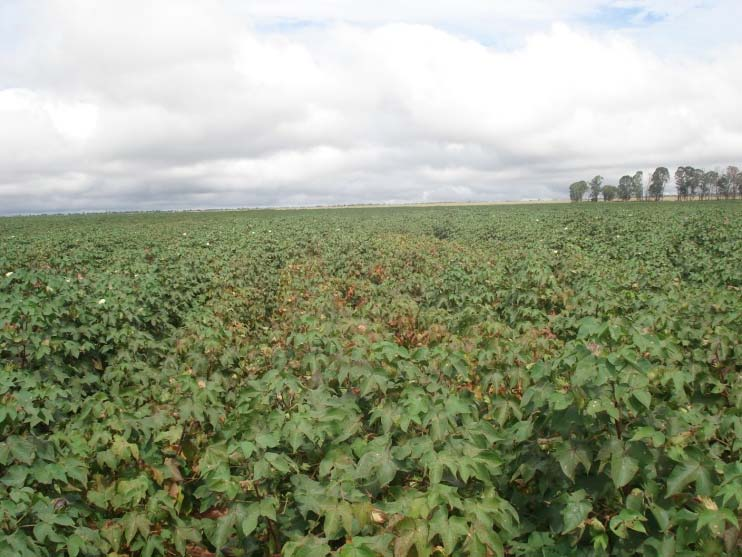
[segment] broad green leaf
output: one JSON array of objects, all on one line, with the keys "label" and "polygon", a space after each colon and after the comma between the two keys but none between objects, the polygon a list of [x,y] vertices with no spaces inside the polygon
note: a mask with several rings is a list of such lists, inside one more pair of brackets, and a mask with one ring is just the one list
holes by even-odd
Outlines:
[{"label": "broad green leaf", "polygon": [[611,518],[609,525],[614,534],[621,538],[626,538],[628,535],[628,530],[631,530],[642,533],[646,533],[646,530],[643,524],[646,520],[646,518],[638,512],[627,509],[622,509],[617,516]]},{"label": "broad green leaf", "polygon": [[216,529],[212,538],[212,542],[217,549],[217,551],[221,551],[227,544],[234,532],[237,519],[237,514],[233,511],[229,511],[225,515],[220,517],[217,521]]},{"label": "broad green leaf", "polygon": [[252,503],[245,508],[240,525],[243,535],[248,536],[252,534],[257,527],[259,517],[261,516],[260,503]]},{"label": "broad green leaf", "polygon": [[134,512],[128,512],[121,520],[124,530],[125,539],[127,544],[130,544],[138,532],[145,540],[150,533],[150,521],[145,515]]},{"label": "broad green leaf", "polygon": [[285,544],[283,550],[284,557],[325,557],[331,553],[331,549],[324,539],[317,538],[312,536],[308,536],[297,541],[290,541]]},{"label": "broad green leaf", "polygon": [[77,557],[81,549],[84,545],[84,540],[79,536],[73,533],[67,540],[67,552],[70,557]]},{"label": "broad green leaf", "polygon": [[35,450],[33,442],[29,439],[15,435],[11,435],[6,441],[11,455],[13,459],[24,464],[30,464],[34,461],[35,455]]},{"label": "broad green leaf", "polygon": [[681,493],[686,487],[692,483],[697,482],[701,484],[697,490],[704,494],[706,490],[704,486],[708,484],[708,473],[699,462],[692,460],[687,461],[676,465],[667,480],[667,496],[669,497]]},{"label": "broad green leaf", "polygon": [[574,482],[576,468],[578,464],[582,464],[585,471],[589,472],[591,465],[591,459],[590,455],[586,449],[575,445],[571,442],[564,442],[555,453],[555,457],[559,463],[562,470],[567,477]]},{"label": "broad green leaf", "polygon": [[611,478],[614,484],[617,488],[621,488],[630,482],[636,474],[639,468],[638,462],[633,458],[622,452],[613,452],[611,459]]},{"label": "broad green leaf", "polygon": [[354,542],[352,542],[343,546],[338,553],[339,557],[376,557],[378,554],[374,551],[365,545],[361,544],[357,544]]},{"label": "broad green leaf", "polygon": [[586,498],[586,494],[583,489],[568,496],[565,503],[565,506],[561,513],[563,523],[562,532],[567,533],[579,528],[587,518],[592,509],[592,505]]}]

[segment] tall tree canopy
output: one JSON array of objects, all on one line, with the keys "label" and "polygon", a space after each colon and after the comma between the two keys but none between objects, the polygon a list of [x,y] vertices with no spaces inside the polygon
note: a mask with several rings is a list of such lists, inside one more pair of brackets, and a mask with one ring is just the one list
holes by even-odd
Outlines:
[{"label": "tall tree canopy", "polygon": [[644,174],[643,171],[637,171],[632,178],[632,193],[633,197],[637,200],[641,200],[643,197],[643,179]]},{"label": "tall tree canopy", "polygon": [[656,201],[658,201],[663,198],[665,185],[666,185],[670,178],[669,170],[665,167],[656,168],[651,177],[649,187],[648,189],[649,197]]},{"label": "tall tree canopy", "polygon": [[597,202],[602,191],[603,176],[597,175],[590,182],[590,201]]},{"label": "tall tree canopy", "polygon": [[708,171],[703,174],[701,182],[700,195],[701,199],[710,197],[712,191],[714,190],[719,177],[719,173],[715,171]]},{"label": "tall tree canopy", "polygon": [[731,192],[731,182],[729,177],[727,174],[723,174],[718,177],[716,185],[716,193],[717,197],[722,197],[726,199],[730,198]]},{"label": "tall tree canopy", "polygon": [[602,193],[604,201],[610,201],[614,200],[617,196],[618,192],[618,188],[613,185],[605,185],[602,189]]},{"label": "tall tree canopy", "polygon": [[725,173],[728,179],[730,192],[729,192],[733,198],[736,198],[738,194],[742,193],[741,185],[742,187],[742,174],[740,174],[739,168],[735,166],[728,166]]},{"label": "tall tree canopy", "polygon": [[574,183],[570,185],[570,200],[574,202],[582,201],[584,196],[588,189],[588,185],[586,181],[582,180]]},{"label": "tall tree canopy", "polygon": [[633,181],[632,177],[628,175],[625,175],[620,178],[617,193],[620,200],[626,201],[631,199],[633,191]]},{"label": "tall tree canopy", "polygon": [[676,183],[677,196],[679,200],[687,198],[690,188],[690,179],[693,169],[691,166],[679,166],[674,175],[675,185]]}]

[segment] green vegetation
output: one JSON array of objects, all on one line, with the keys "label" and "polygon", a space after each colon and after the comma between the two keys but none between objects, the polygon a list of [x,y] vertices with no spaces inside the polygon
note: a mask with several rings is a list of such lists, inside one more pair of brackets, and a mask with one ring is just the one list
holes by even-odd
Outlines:
[{"label": "green vegetation", "polygon": [[237,212],[9,218],[0,222],[0,556],[152,555],[423,556],[434,554],[497,556],[618,555],[675,556],[735,554],[738,550],[742,484],[742,346],[742,205],[713,202],[658,204],[645,203]]}]

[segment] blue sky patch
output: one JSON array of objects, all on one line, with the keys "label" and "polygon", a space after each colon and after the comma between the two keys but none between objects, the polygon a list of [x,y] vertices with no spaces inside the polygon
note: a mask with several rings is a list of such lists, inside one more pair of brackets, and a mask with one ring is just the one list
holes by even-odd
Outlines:
[{"label": "blue sky patch", "polygon": [[603,6],[590,15],[585,17],[583,21],[593,26],[617,29],[623,28],[647,26],[663,21],[666,16],[655,12],[648,11],[642,8],[636,7]]}]

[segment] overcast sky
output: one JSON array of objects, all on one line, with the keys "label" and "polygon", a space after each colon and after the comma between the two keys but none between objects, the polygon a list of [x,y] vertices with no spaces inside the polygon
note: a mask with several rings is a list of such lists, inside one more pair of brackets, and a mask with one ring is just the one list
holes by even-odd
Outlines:
[{"label": "overcast sky", "polygon": [[166,209],[461,200],[507,200],[566,197],[569,183],[600,173],[611,183],[638,169],[687,164],[709,168],[742,161],[742,2],[738,0],[383,0],[248,0],[244,1],[174,0],[0,0],[0,214],[92,210]]}]

